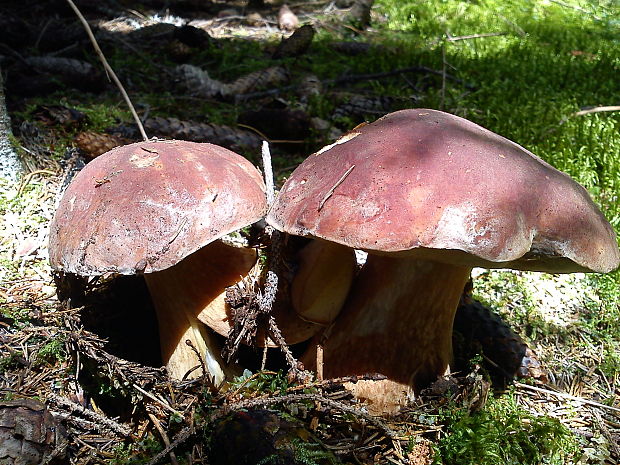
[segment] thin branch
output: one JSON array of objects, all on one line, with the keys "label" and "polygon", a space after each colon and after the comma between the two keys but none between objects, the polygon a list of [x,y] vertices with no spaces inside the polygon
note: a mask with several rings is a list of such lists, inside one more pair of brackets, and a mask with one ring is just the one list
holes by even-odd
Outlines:
[{"label": "thin branch", "polygon": [[143,140],[147,141],[148,137],[137,113],[129,97],[120,81],[114,71],[108,63],[95,38],[90,26],[86,20],[72,0],[66,0],[67,2],[76,14],[84,27],[89,38],[98,56],[110,78],[112,79],[119,89],[134,118],[143,139]]},{"label": "thin branch", "polygon": [[445,40],[449,42],[455,42],[465,40],[494,37],[503,36],[508,34],[505,32],[495,32],[493,33],[484,33],[474,34],[459,36],[447,36]]},{"label": "thin branch", "polygon": [[[146,412],[149,418],[161,436],[166,448],[170,448],[171,444],[167,434],[166,433],[161,424],[155,415],[149,412]],[[170,461],[172,465],[179,465],[175,454],[173,450],[170,450],[169,454]]]},{"label": "thin branch", "polygon": [[145,396],[149,398],[157,403],[164,408],[172,413],[181,416],[183,415],[180,411],[176,410],[159,398],[140,387],[136,383],[132,383],[132,387]]},{"label": "thin branch", "polygon": [[154,465],[158,463],[167,456],[177,447],[182,444],[190,438],[194,432],[192,427],[186,427],[176,435],[172,442],[161,451],[154,456],[146,465]]},{"label": "thin branch", "polygon": [[[219,419],[224,417],[232,411],[262,407],[283,403],[288,404],[296,402],[311,401],[318,402],[331,408],[354,416],[363,420],[379,429],[390,439],[397,439],[396,433],[381,420],[361,410],[318,394],[288,394],[281,396],[260,398],[256,399],[247,399],[242,401],[227,405],[215,412],[208,418],[207,423],[211,424]],[[147,465],[154,465],[158,463],[177,447],[189,439],[193,432],[192,427],[185,427],[175,438],[170,445],[156,455],[149,461]]]},{"label": "thin branch", "polygon": [[50,393],[47,399],[60,407],[67,408],[100,426],[102,426],[122,437],[131,437],[132,435],[130,430],[126,427],[116,422],[111,419],[98,414],[95,411],[89,410],[78,404],[72,401],[54,393]]},{"label": "thin branch", "polygon": [[[279,284],[279,277],[278,275],[282,258],[282,244],[283,238],[280,232],[276,230],[271,226],[267,226],[265,231],[270,238],[270,251],[266,274],[264,287],[257,297],[259,311],[268,317],[268,332],[272,339],[279,347],[283,353],[293,375],[299,377],[300,372],[298,367],[298,363],[287,344],[273,316],[272,311],[273,306],[276,300]],[[270,150],[267,142],[263,141],[261,150],[268,206],[271,207],[275,199],[275,188]]]},{"label": "thin branch", "polygon": [[268,141],[263,141],[261,151],[264,174],[266,189],[267,203],[270,208],[275,198],[275,190],[271,157]]},{"label": "thin branch", "polygon": [[550,0],[551,2],[556,4],[565,8],[572,9],[581,13],[583,13],[591,16],[596,20],[601,22],[602,18],[587,10],[581,7],[575,5],[571,5],[559,0]]},{"label": "thin branch", "polygon": [[573,116],[580,116],[594,113],[620,111],[620,106],[598,106],[592,108],[580,110],[580,111],[573,113]]},{"label": "thin branch", "polygon": [[346,178],[352,171],[355,167],[357,165],[353,164],[346,171],[339,179],[330,189],[320,202],[318,207],[318,211],[320,211],[323,207],[326,202],[333,194],[335,190]]}]

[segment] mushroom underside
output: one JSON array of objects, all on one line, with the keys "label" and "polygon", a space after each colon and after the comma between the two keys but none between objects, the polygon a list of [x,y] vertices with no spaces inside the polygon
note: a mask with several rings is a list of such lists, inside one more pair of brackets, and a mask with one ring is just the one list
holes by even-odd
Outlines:
[{"label": "mushroom underside", "polygon": [[200,314],[206,309],[225,314],[225,305],[222,296],[226,288],[240,281],[252,268],[256,260],[256,250],[231,246],[216,240],[187,257],[176,265],[165,270],[144,275],[157,313],[160,335],[162,359],[172,377],[181,379],[187,376],[194,377],[202,375],[200,367],[203,361],[210,377],[217,386],[236,371],[233,367],[226,367],[220,355],[221,350],[211,329],[199,320]]}]

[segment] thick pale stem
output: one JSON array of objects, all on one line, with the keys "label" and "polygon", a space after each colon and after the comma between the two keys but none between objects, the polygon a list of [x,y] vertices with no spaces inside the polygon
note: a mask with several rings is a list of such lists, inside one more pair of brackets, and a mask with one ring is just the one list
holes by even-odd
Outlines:
[{"label": "thick pale stem", "polygon": [[162,358],[171,377],[182,379],[188,371],[198,366],[189,376],[196,377],[201,375],[200,361],[196,353],[186,342],[188,339],[197,350],[206,366],[207,375],[211,377],[218,386],[235,371],[225,366],[220,354],[221,348],[211,330],[198,320],[198,316],[217,301],[224,305],[222,295],[227,287],[237,282],[249,272],[257,257],[253,250],[234,247],[217,241],[187,257],[174,267],[145,276],[157,313],[160,335]]},{"label": "thick pale stem", "polygon": [[[330,329],[324,341],[323,370],[326,378],[379,373],[387,376],[388,382],[379,384],[371,382],[357,387],[356,395],[378,404],[401,403],[404,392],[420,389],[445,372],[452,358],[452,326],[459,299],[471,270],[467,267],[450,265],[426,260],[369,255],[368,260],[356,280],[343,310]],[[305,356],[303,361],[306,366],[313,366],[315,355],[312,349]]]}]

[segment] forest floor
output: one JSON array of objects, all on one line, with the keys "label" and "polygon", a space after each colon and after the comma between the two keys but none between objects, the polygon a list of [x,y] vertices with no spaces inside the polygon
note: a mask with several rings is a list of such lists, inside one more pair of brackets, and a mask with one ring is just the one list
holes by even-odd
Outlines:
[{"label": "forest floor", "polygon": [[[100,463],[265,463],[526,464],[549,463],[611,464],[620,462],[620,278],[617,272],[607,276],[563,275],[475,270],[474,296],[496,311],[522,338],[542,362],[546,376],[491,386],[485,353],[475,355],[459,372],[434,385],[394,417],[374,418],[345,389],[343,380],[291,382],[277,354],[266,371],[247,371],[222,392],[215,392],[206,379],[174,381],[161,368],[155,316],[141,277],[91,281],[87,297],[58,300],[57,279],[47,261],[48,228],[64,185],[81,165],[112,148],[141,138],[118,89],[107,79],[82,26],[64,0],[7,2],[0,8],[0,62],[13,135],[11,139],[28,170],[18,183],[2,180],[0,202],[0,438],[14,437],[15,418],[26,418],[54,433],[25,441],[47,463],[95,464]],[[278,186],[307,155],[356,126],[398,109],[416,107],[440,109],[466,117],[520,143],[585,185],[617,231],[620,225],[620,125],[617,77],[620,66],[620,27],[614,5],[570,2],[414,2],[379,1],[367,16],[355,14],[341,2],[310,1],[288,4],[300,22],[289,30],[278,22],[279,3],[252,10],[241,2],[183,2],[78,2],[109,62],[129,94],[149,136],[217,143],[236,151],[259,165],[261,140],[270,141]]]}]

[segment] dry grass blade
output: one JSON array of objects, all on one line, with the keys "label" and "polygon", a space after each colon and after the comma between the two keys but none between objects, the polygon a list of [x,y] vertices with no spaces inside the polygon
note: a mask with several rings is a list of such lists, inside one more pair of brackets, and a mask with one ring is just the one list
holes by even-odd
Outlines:
[{"label": "dry grass blade", "polygon": [[564,393],[542,388],[521,383],[515,381],[514,385],[518,388],[534,391],[560,398],[571,400],[597,407],[603,409],[618,413],[620,413],[620,408],[618,408],[587,399],[580,397]]}]

